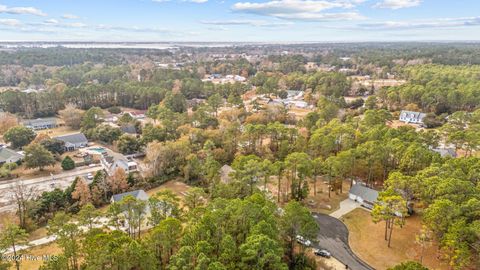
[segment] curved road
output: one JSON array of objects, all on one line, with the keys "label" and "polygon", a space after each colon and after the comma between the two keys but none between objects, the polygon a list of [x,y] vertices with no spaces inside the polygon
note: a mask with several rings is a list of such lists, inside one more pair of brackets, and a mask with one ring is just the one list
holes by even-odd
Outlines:
[{"label": "curved road", "polygon": [[339,220],[328,215],[314,213],[313,216],[321,228],[317,236],[318,244],[313,245],[316,248],[324,248],[331,252],[332,256],[344,264],[348,265],[351,270],[371,270],[375,269],[371,267],[355,255],[349,246],[348,241],[348,230],[345,224]]}]

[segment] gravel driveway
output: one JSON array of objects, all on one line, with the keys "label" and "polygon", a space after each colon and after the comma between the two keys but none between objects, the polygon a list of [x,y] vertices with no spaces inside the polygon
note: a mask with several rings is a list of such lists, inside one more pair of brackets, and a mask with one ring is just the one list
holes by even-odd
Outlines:
[{"label": "gravel driveway", "polygon": [[313,246],[316,248],[325,248],[333,254],[331,255],[344,264],[348,265],[351,270],[370,270],[374,269],[364,262],[353,253],[348,244],[348,229],[341,221],[333,217],[322,214],[313,214],[313,216],[319,225],[320,229],[317,237],[318,243]]}]

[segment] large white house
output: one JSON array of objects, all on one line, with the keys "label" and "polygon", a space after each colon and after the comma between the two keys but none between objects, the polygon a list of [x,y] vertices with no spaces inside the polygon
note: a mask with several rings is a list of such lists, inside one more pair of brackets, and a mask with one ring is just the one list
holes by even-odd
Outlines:
[{"label": "large white house", "polygon": [[423,119],[426,115],[425,113],[409,111],[401,111],[399,118],[400,121],[408,123],[417,124],[423,124]]}]

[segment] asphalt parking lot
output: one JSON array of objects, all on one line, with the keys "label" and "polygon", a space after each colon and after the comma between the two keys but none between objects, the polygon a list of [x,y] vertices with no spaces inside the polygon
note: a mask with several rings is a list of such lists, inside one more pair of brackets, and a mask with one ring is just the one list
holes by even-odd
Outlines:
[{"label": "asphalt parking lot", "polygon": [[348,228],[339,220],[330,216],[322,214],[312,214],[320,227],[317,237],[318,243],[312,245],[316,248],[326,249],[331,252],[332,256],[345,265],[348,265],[348,269],[357,270],[371,270],[375,269],[371,267],[355,255],[349,246],[348,241]]}]

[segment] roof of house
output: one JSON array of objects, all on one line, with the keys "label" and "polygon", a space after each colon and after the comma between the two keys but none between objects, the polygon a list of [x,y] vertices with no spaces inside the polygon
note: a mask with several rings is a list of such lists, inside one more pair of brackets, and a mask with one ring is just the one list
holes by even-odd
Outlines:
[{"label": "roof of house", "polygon": [[379,192],[373,189],[367,187],[360,183],[355,183],[351,188],[349,192],[350,193],[360,197],[364,200],[371,202],[376,202],[379,194]]},{"label": "roof of house", "polygon": [[0,162],[5,162],[13,157],[15,157],[19,159],[23,157],[24,156],[20,154],[11,149],[4,147],[2,148],[0,148]]},{"label": "roof of house", "polygon": [[83,133],[73,133],[75,134],[71,134],[54,137],[54,139],[61,140],[59,141],[63,141],[66,143],[70,143],[74,144],[81,143],[88,143],[88,139],[86,137]]},{"label": "roof of house", "polygon": [[135,125],[129,124],[125,125],[122,125],[120,128],[121,131],[125,133],[132,134],[136,134],[137,132],[136,127],[135,129]]},{"label": "roof of house", "polygon": [[144,190],[134,190],[136,191],[132,191],[114,195],[113,194],[112,199],[114,202],[118,202],[121,201],[124,197],[128,196],[132,196],[137,199],[142,200],[148,200],[149,197]]},{"label": "roof of house", "polygon": [[57,123],[57,119],[53,117],[49,117],[51,118],[45,118],[31,119],[27,119],[21,122],[25,125],[28,126],[33,126],[50,125],[54,125]]},{"label": "roof of house", "polygon": [[410,111],[402,110],[400,114],[401,117],[403,114],[407,114],[407,116],[412,117],[413,115],[413,118],[421,119],[425,117],[426,115],[425,113],[419,112]]},{"label": "roof of house", "polygon": [[454,148],[435,148],[430,150],[440,154],[442,158],[443,157],[457,157],[457,154]]}]

